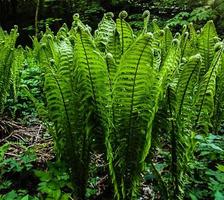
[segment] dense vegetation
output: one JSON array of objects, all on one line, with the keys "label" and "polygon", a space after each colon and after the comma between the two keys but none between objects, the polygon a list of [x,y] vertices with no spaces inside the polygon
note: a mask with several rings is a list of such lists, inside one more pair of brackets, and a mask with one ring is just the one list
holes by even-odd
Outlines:
[{"label": "dense vegetation", "polygon": [[[33,46],[24,48],[15,45],[18,34],[16,26],[9,34],[0,29],[0,91],[1,113],[5,113],[13,105],[26,101],[32,101],[36,108],[36,112],[53,139],[56,159],[51,161],[46,171],[38,169],[33,176],[41,178],[36,192],[9,190],[13,183],[8,173],[29,171],[33,166],[35,159],[31,155],[36,155],[30,148],[21,155],[17,165],[10,158],[6,159],[6,152],[10,149],[11,143],[6,143],[0,147],[0,166],[2,167],[0,180],[5,184],[0,185],[1,199],[78,199],[99,198],[89,187],[91,181],[100,174],[92,159],[93,155],[102,155],[102,159],[105,163],[103,173],[109,176],[107,186],[110,193],[109,199],[125,200],[138,199],[143,195],[143,184],[152,184],[153,191],[151,198],[160,199],[223,199],[224,181],[223,149],[224,149],[221,133],[223,123],[224,103],[223,83],[224,69],[224,45],[217,33],[213,21],[208,21],[201,30],[195,30],[193,23],[181,27],[180,32],[173,34],[168,26],[161,28],[155,20],[150,20],[149,10],[143,13],[143,24],[140,30],[134,32],[126,19],[128,15],[126,11],[122,11],[114,22],[112,13],[106,13],[94,33],[88,25],[84,25],[76,13],[73,17],[73,21],[71,29],[65,23],[56,34],[47,27],[45,33],[41,33],[40,39],[32,37]],[[17,110],[13,110],[10,115],[16,118],[18,114]],[[3,134],[4,123],[0,125]],[[29,78],[35,83],[28,83]]]}]

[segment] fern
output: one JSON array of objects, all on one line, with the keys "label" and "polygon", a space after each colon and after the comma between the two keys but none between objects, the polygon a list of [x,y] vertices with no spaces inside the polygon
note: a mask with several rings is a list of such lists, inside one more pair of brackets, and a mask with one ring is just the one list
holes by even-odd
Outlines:
[{"label": "fern", "polygon": [[121,47],[121,55],[129,48],[132,43],[134,39],[133,31],[132,30],[130,26],[125,20],[125,19],[128,15],[126,11],[122,11],[121,13],[120,11],[119,17],[116,21],[116,27],[117,31],[119,34],[120,41]]},{"label": "fern", "polygon": [[199,36],[198,37],[198,50],[202,57],[202,63],[201,76],[203,76],[208,70],[210,66],[213,59],[214,55],[215,52],[214,47],[217,41],[218,36],[213,22],[212,21],[208,21],[204,27],[203,27],[201,32]]},{"label": "fern", "polygon": [[16,103],[17,99],[17,92],[20,85],[20,74],[22,69],[24,65],[25,60],[24,51],[22,47],[20,46],[15,50],[14,55],[14,59],[12,65],[12,70],[11,68],[12,74],[13,91],[14,93],[14,100]]},{"label": "fern", "polygon": [[15,27],[15,28],[11,30],[10,34],[0,31],[1,32],[0,45],[0,113],[2,113],[4,108],[4,104],[7,94],[8,90],[9,91],[11,80],[11,74],[12,76],[11,70],[14,57],[15,46],[16,40],[18,36],[17,29],[17,27]]},{"label": "fern", "polygon": [[[80,158],[85,160],[81,162],[81,167],[87,170],[90,156],[89,152],[92,148],[92,144],[93,138],[103,139],[108,133],[107,133],[110,128],[110,121],[111,117],[110,110],[111,109],[110,102],[110,87],[108,73],[105,59],[101,55],[98,49],[94,45],[92,38],[88,31],[78,24],[75,36],[75,59],[74,82],[74,91],[77,95],[75,100],[76,110],[77,131],[80,133],[76,136],[82,141],[82,152],[83,152],[80,156]],[[75,178],[81,181],[82,180],[83,187],[86,187],[87,179],[81,179],[79,170],[76,170],[76,176]],[[105,135],[99,132],[99,128],[104,130]],[[88,174],[86,170],[85,175]],[[75,148],[79,149],[78,147]]]},{"label": "fern", "polygon": [[216,83],[215,93],[214,100],[214,111],[212,119],[212,125],[213,129],[212,130],[216,133],[218,133],[221,128],[222,122],[223,124],[224,114],[224,106],[223,102],[224,96],[224,82],[223,84],[224,78],[223,68],[224,66],[224,57],[222,53],[221,67],[219,73],[217,74]]},{"label": "fern", "polygon": [[210,121],[211,118],[214,110],[214,100],[216,85],[216,78],[219,71],[221,65],[221,61],[223,50],[223,44],[221,43],[216,47],[216,51],[215,55],[207,72],[204,76],[199,86],[197,101],[196,102],[197,110],[195,126],[200,127],[201,131],[204,132],[208,132],[209,127],[211,126]]},{"label": "fern", "polygon": [[136,195],[137,188],[139,184],[140,173],[143,166],[142,156],[143,150],[141,150],[140,146],[144,146],[149,131],[147,126],[148,122],[147,118],[151,115],[148,109],[152,103],[150,99],[150,89],[152,86],[153,82],[150,83],[146,80],[153,78],[152,75],[156,73],[151,66],[152,58],[152,36],[147,34],[140,37],[122,57],[115,79],[113,93],[114,124],[114,132],[110,137],[112,149],[114,153],[114,160],[112,164],[115,171],[116,182],[119,184],[118,188],[120,189],[117,194],[118,199],[132,199],[134,195]]},{"label": "fern", "polygon": [[192,157],[193,152],[187,149],[191,149],[191,142],[188,141],[191,139],[192,121],[191,121],[194,115],[194,110],[192,109],[194,102],[195,93],[195,89],[198,83],[199,77],[200,68],[201,60],[201,56],[197,54],[197,55],[190,57],[188,62],[184,65],[182,70],[179,76],[179,80],[177,85],[176,94],[176,106],[171,109],[170,107],[170,111],[175,119],[175,120],[172,124],[171,138],[172,150],[172,166],[173,188],[173,193],[172,198],[177,199],[183,199],[183,189],[187,181],[186,169],[186,165],[188,164],[190,157]]},{"label": "fern", "polygon": [[117,32],[118,31],[115,31],[113,36],[109,42],[108,43],[106,47],[106,51],[112,55],[117,65],[120,61],[121,55],[121,45],[119,35]]},{"label": "fern", "polygon": [[[15,48],[17,33],[16,27],[9,35],[0,28],[0,107],[1,111],[11,84],[14,90],[15,101],[19,85],[19,75],[24,63],[34,62],[39,65],[44,73],[44,92],[46,99],[46,105],[40,104],[28,90],[23,88],[24,91],[37,106],[38,111],[52,123],[52,135],[56,146],[57,158],[65,162],[74,186],[74,198],[84,199],[88,180],[90,159],[90,153],[95,151],[106,154],[111,181],[114,187],[114,197],[119,200],[133,200],[138,198],[140,185],[146,157],[149,155],[150,165],[158,180],[161,192],[165,199],[184,199],[188,181],[189,167],[190,160],[194,158],[195,135],[201,132],[206,133],[212,128],[217,132],[223,119],[223,43],[215,44],[219,40],[213,22],[209,21],[203,28],[201,32],[196,32],[192,24],[183,27],[181,33],[175,33],[175,40],[169,27],[160,28],[154,19],[152,25],[153,33],[148,33],[150,11],[143,12],[144,25],[139,33],[135,36],[130,25],[126,21],[127,13],[123,10],[114,23],[113,13],[106,13],[99,24],[94,36],[91,35],[91,28],[80,21],[78,13],[74,15],[71,30],[65,23],[55,35],[48,26],[40,40],[33,38],[33,48]],[[170,140],[171,148],[171,177],[164,191],[166,182],[153,165],[151,146],[152,144],[154,149],[165,133]]]},{"label": "fern", "polygon": [[[113,18],[113,13],[112,13],[108,12],[110,13],[105,13],[103,18],[101,22],[99,23],[98,28],[95,32],[94,40],[96,44],[96,45],[99,49],[104,48],[107,46],[107,45],[112,39],[113,38],[116,27],[116,25],[112,18]],[[104,45],[103,46],[103,47],[100,46]]]}]

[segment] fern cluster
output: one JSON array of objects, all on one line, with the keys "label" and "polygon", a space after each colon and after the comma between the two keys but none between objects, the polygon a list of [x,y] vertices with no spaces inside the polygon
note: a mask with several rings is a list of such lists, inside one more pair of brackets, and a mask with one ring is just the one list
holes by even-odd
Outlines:
[{"label": "fern cluster", "polygon": [[[21,49],[19,48],[16,49],[15,46],[16,40],[18,36],[17,29],[18,29],[15,25],[14,29],[12,29],[10,33],[8,33],[4,31],[0,28],[0,113],[2,113],[4,108],[4,103],[6,99],[6,97],[9,91],[12,80],[13,80],[13,85],[15,96],[16,98],[16,93],[17,89],[16,87],[17,74],[17,65],[18,67],[20,61],[23,62],[20,58],[21,56]],[[23,65],[20,62],[21,66]]]},{"label": "fern cluster", "polygon": [[[144,169],[145,160],[150,151],[151,145],[156,145],[159,136],[165,131],[169,136],[171,147],[171,170],[172,180],[166,188],[171,189],[173,193],[163,192],[167,195],[164,199],[184,199],[185,184],[189,181],[188,176],[189,172],[188,163],[193,159],[195,143],[194,138],[197,133],[206,133],[210,130],[218,130],[223,119],[224,104],[223,99],[223,71],[224,63],[223,44],[218,37],[213,22],[209,21],[200,31],[196,31],[192,24],[183,28],[182,32],[173,35],[169,27],[160,28],[154,19],[151,23],[153,30],[149,33],[149,11],[143,12],[144,26],[136,36],[126,19],[127,13],[123,10],[114,22],[112,13],[106,13],[94,34],[91,34],[91,29],[80,21],[78,13],[73,16],[74,20],[70,30],[65,24],[55,35],[48,27],[39,42],[35,37],[33,41],[33,49],[16,49],[17,63],[13,64],[12,50],[16,39],[16,31],[12,31],[10,39],[5,39],[6,34],[0,31],[0,39],[8,42],[1,42],[0,76],[4,74],[0,79],[1,96],[9,86],[10,75],[9,71],[11,66],[13,70],[14,87],[16,92],[16,79],[18,72],[17,65],[21,66],[25,54],[34,56],[44,73],[44,91],[47,103],[45,107],[38,107],[39,110],[53,122],[54,128],[53,136],[59,159],[66,163],[74,184],[74,196],[84,200],[88,176],[91,151],[101,151],[106,153],[111,181],[114,187],[114,197],[118,200],[124,200],[137,199]],[[165,184],[160,176],[159,180],[164,187]]]}]

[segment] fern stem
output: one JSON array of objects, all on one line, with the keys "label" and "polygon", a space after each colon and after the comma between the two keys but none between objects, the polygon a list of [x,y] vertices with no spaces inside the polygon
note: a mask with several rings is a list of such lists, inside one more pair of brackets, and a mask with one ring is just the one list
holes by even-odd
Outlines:
[{"label": "fern stem", "polygon": [[124,38],[123,27],[123,19],[121,19],[121,26],[122,40],[122,56],[124,52],[124,40],[123,36]]},{"label": "fern stem", "polygon": [[171,122],[172,129],[171,132],[171,144],[172,148],[171,153],[172,160],[171,162],[171,166],[172,180],[173,184],[172,185],[174,186],[173,191],[173,198],[176,198],[178,194],[178,183],[177,166],[177,139],[175,127],[173,119],[173,114],[171,104],[171,100],[170,87],[169,85],[167,89],[168,103],[168,107],[170,115],[169,117],[172,119]]}]

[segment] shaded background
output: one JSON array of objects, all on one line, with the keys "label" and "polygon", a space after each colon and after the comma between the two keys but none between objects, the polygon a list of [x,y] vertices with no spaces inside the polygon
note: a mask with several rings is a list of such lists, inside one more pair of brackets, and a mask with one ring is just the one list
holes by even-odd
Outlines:
[{"label": "shaded background", "polygon": [[[224,26],[224,0],[200,0],[196,1],[192,0],[127,0],[86,0],[88,1],[80,0],[39,0],[38,29],[44,31],[47,23],[54,31],[59,29],[61,25],[65,22],[70,26],[72,22],[72,15],[75,13],[79,13],[83,22],[91,26],[94,30],[105,12],[111,11],[115,13],[116,17],[121,10],[126,10],[130,14],[128,20],[130,20],[133,28],[136,29],[141,26],[141,15],[144,10],[148,9],[151,13],[151,18],[157,18],[160,25],[163,25],[167,23],[175,28],[176,27],[192,21],[199,25],[210,19],[214,20],[220,34],[223,34]],[[19,27],[20,36],[17,43],[24,45],[31,45],[30,35],[35,35],[35,14],[37,7],[38,0],[0,0],[0,26],[6,30],[10,30],[16,23]],[[195,12],[191,15],[191,14],[195,9]]]}]

